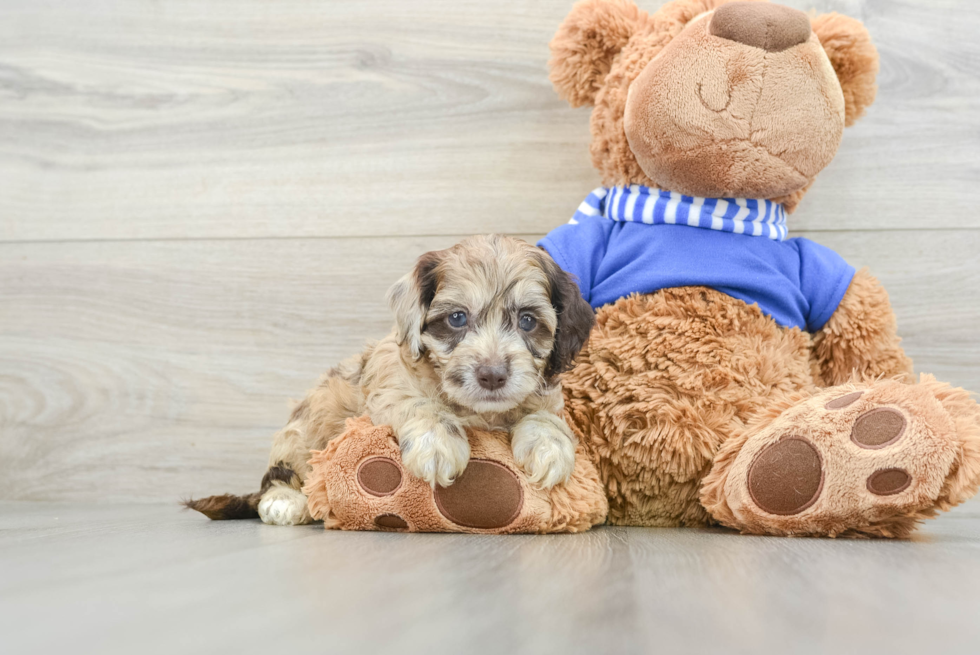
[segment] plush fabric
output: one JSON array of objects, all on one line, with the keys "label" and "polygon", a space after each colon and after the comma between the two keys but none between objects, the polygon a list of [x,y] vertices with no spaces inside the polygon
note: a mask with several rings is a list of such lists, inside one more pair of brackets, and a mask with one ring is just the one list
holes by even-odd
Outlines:
[{"label": "plush fabric", "polygon": [[[980,483],[980,408],[969,394],[925,375],[915,380],[910,359],[903,353],[886,291],[867,270],[829,276],[815,285],[815,314],[789,320],[762,300],[705,276],[668,279],[670,270],[710,271],[715,264],[758,251],[754,261],[742,261],[732,279],[750,279],[780,261],[767,250],[793,243],[663,224],[608,220],[595,202],[583,204],[574,224],[560,227],[541,244],[578,278],[588,300],[598,306],[596,328],[563,381],[568,422],[595,465],[609,498],[609,522],[620,525],[693,526],[717,523],[757,535],[908,537],[919,522],[974,496]],[[809,17],[798,10],[755,2],[675,0],[649,15],[625,0],[585,0],[573,8],[552,41],[551,78],[558,93],[573,105],[592,104],[592,159],[605,187],[665,189],[692,197],[767,199],[792,212],[840,146],[844,128],[865,113],[874,99],[878,58],[867,32],[857,20],[834,14]],[[704,245],[713,238],[727,238],[735,254]],[[799,250],[802,273],[809,253],[830,252],[814,244]],[[799,289],[815,284],[812,275],[799,274]],[[627,205],[612,199],[612,210],[627,212]],[[656,243],[669,230],[671,243]]]},{"label": "plush fabric", "polygon": [[373,426],[368,418],[348,419],[346,432],[330,442],[325,450],[312,453],[309,476],[303,488],[312,517],[323,521],[326,528],[349,530],[374,530],[416,532],[532,533],[579,532],[605,521],[607,501],[595,467],[580,447],[571,480],[547,491],[532,487],[515,463],[507,434],[470,431],[471,460],[465,472],[450,486],[433,488],[404,470],[398,445],[390,426]]}]

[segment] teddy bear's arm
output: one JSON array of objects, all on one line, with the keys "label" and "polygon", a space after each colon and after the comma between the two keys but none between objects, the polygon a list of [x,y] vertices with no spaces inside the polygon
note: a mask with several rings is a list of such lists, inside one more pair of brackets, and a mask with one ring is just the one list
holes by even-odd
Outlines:
[{"label": "teddy bear's arm", "polygon": [[826,386],[848,383],[855,374],[859,379],[900,376],[907,382],[913,382],[912,360],[903,352],[897,332],[896,319],[885,288],[864,268],[856,273],[842,301],[826,325],[813,335],[812,363],[816,380]]}]

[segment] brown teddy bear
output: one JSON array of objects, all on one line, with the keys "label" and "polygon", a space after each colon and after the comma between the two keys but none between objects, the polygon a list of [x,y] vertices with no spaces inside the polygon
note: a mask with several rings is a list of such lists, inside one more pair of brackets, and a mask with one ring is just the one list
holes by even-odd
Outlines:
[{"label": "brown teddy bear", "polygon": [[609,499],[609,521],[624,526],[696,526],[715,522],[754,534],[906,537],[920,521],[972,497],[980,481],[980,409],[967,393],[924,375],[915,383],[910,359],[902,351],[887,293],[867,270],[854,271],[836,253],[805,239],[787,239],[784,213],[792,212],[837,150],[844,128],[859,118],[874,99],[878,57],[861,23],[835,13],[815,17],[765,1],[675,0],[648,15],[626,0],[587,0],[574,7],[552,42],[551,78],[559,94],[574,106],[591,105],[592,159],[604,184],[583,202],[571,223],[554,231],[540,243],[577,281],[597,312],[597,324],[575,367],[563,380],[569,421],[598,469]]}]

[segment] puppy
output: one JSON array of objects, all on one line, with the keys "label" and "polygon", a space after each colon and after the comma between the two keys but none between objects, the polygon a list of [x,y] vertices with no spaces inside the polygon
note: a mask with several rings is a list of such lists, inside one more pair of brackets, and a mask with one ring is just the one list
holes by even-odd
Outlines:
[{"label": "puppy", "polygon": [[547,489],[568,479],[574,467],[574,437],[561,416],[563,401],[558,375],[571,366],[594,324],[594,313],[573,281],[545,252],[518,239],[493,235],[468,238],[450,249],[423,254],[412,271],[399,280],[387,294],[396,322],[391,334],[329,372],[294,410],[287,425],[275,435],[269,466],[259,492],[245,496],[215,496],[186,503],[214,520],[259,517],[266,523],[283,526],[311,522],[301,487],[309,471],[309,454],[343,432],[346,419],[367,413],[375,425],[390,425],[398,438],[405,469],[433,485],[448,486],[466,468],[470,452],[465,427],[509,431],[515,459],[532,483]]}]

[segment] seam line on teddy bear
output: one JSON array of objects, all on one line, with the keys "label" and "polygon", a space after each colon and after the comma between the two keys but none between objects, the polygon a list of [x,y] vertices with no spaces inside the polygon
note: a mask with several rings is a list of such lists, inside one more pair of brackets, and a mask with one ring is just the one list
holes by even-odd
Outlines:
[{"label": "seam line on teddy bear", "polygon": [[582,219],[599,216],[615,221],[627,221],[653,225],[662,224],[682,225],[751,236],[760,236],[779,241],[785,240],[788,233],[783,205],[764,199],[730,198],[708,198],[686,195],[639,185],[612,187],[599,187],[591,192],[578,208],[568,223],[577,224]]}]

